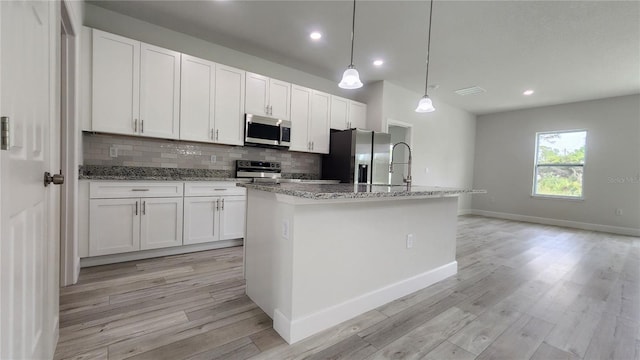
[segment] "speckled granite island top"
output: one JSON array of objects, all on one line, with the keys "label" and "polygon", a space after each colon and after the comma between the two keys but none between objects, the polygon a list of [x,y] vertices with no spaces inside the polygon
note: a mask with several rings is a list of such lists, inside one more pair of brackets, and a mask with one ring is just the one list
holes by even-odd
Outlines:
[{"label": "speckled granite island top", "polygon": [[318,200],[341,199],[382,198],[396,197],[400,198],[415,197],[445,197],[456,196],[462,194],[467,194],[486,193],[486,190],[478,190],[424,186],[413,186],[409,189],[404,185],[371,185],[349,184],[299,184],[293,183],[271,184],[248,183],[248,184],[237,184],[246,188],[310,199]]}]

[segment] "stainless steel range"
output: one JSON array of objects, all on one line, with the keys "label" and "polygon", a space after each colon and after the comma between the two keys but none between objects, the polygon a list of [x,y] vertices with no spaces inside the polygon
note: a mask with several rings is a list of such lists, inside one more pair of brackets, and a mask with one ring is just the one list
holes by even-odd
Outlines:
[{"label": "stainless steel range", "polygon": [[279,162],[258,161],[244,160],[236,160],[236,177],[240,178],[265,179],[281,179],[281,163]]}]

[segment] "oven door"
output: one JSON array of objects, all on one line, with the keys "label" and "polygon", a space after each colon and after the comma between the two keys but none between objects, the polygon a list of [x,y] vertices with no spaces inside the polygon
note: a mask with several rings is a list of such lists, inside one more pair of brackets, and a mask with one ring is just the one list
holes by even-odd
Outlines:
[{"label": "oven door", "polygon": [[280,146],[281,131],[280,126],[281,120],[248,114],[246,114],[245,137],[245,144],[260,144],[265,145]]}]

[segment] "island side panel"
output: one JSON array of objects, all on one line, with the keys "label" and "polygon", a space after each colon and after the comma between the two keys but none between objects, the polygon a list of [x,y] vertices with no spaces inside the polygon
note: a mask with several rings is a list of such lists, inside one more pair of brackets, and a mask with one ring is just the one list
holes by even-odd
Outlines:
[{"label": "island side panel", "polygon": [[245,245],[245,266],[246,292],[249,297],[273,319],[276,310],[289,319],[291,315],[292,254],[292,245],[290,240],[283,236],[283,220],[292,218],[293,206],[279,203],[275,199],[275,194],[256,190],[248,189],[247,194],[247,213]]},{"label": "island side panel", "polygon": [[[293,292],[291,325],[292,343],[316,332],[448,277],[458,272],[455,257],[456,237],[457,197],[426,199],[382,199],[378,201],[334,204],[330,202],[295,206],[293,236]],[[407,234],[413,234],[413,248],[407,249]]]}]

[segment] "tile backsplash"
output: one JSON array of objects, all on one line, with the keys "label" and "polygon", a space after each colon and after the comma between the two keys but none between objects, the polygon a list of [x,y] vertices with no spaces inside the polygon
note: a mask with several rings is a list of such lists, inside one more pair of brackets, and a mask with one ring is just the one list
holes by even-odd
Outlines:
[{"label": "tile backsplash", "polygon": [[[321,169],[321,155],[286,151],[276,149],[242,146],[234,146],[137,137],[107,134],[83,133],[83,165],[123,166],[136,167],[151,167],[218,170],[235,171],[235,161],[241,159],[246,160],[281,161],[283,174],[314,174],[319,178]],[[110,157],[110,148],[117,148],[117,157]]]}]

